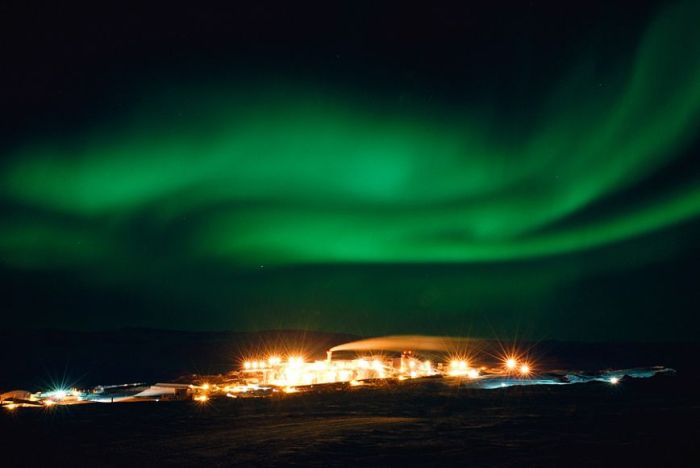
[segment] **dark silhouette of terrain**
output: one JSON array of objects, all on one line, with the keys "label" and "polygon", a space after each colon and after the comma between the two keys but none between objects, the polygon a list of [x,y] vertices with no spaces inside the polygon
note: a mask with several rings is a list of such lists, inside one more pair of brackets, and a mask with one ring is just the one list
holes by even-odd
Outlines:
[{"label": "dark silhouette of terrain", "polygon": [[[700,454],[696,425],[700,417],[700,402],[696,344],[573,343],[543,342],[527,345],[540,364],[548,368],[591,369],[660,365],[676,368],[678,372],[645,379],[623,379],[617,386],[605,382],[479,390],[437,379],[397,382],[377,387],[349,387],[342,391],[290,394],[278,393],[269,398],[215,399],[204,404],[192,401],[85,405],[45,408],[22,408],[0,412],[0,438],[8,449],[3,452],[3,466],[155,466],[251,466],[289,465],[310,466],[659,466],[695,466]],[[275,331],[252,333],[215,332],[205,333],[134,329],[101,332],[32,331],[2,333],[8,359],[3,364],[1,390],[24,387],[32,391],[57,378],[85,385],[164,380],[188,373],[213,374],[239,366],[240,359],[272,346],[306,350],[308,357],[323,357],[326,349],[358,337],[321,332]]]}]

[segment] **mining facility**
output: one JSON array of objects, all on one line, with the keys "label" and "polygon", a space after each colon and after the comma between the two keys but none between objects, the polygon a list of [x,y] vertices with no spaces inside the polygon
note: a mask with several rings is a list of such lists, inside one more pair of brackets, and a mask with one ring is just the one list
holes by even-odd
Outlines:
[{"label": "mining facility", "polygon": [[470,339],[421,336],[389,336],[356,341],[336,346],[327,351],[325,359],[307,359],[301,350],[293,352],[274,349],[241,360],[239,368],[221,375],[191,375],[180,377],[174,381],[149,384],[140,382],[114,385],[102,385],[90,389],[56,388],[35,392],[16,390],[0,394],[0,406],[10,411],[23,407],[45,407],[97,403],[151,402],[189,400],[204,404],[215,398],[253,398],[281,396],[288,394],[321,391],[341,391],[362,386],[398,385],[403,382],[440,379],[447,383],[474,388],[489,389],[528,385],[559,385],[597,381],[617,385],[623,377],[636,378],[651,377],[659,373],[674,373],[672,369],[657,367],[588,372],[544,370],[534,365],[530,352],[514,349],[494,349]]}]

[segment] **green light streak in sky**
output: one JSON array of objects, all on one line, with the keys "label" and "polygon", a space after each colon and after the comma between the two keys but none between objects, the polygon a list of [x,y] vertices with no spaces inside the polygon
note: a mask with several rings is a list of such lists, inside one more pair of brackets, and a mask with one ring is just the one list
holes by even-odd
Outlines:
[{"label": "green light streak in sky", "polygon": [[[478,120],[478,108],[469,117],[448,115],[438,109],[416,109],[409,113],[380,106],[362,106],[338,95],[311,100],[307,91],[292,97],[257,89],[254,97],[240,99],[241,91],[219,93],[223,98],[201,97],[210,104],[195,106],[191,116],[176,122],[146,112],[113,129],[89,132],[64,143],[48,142],[29,145],[8,159],[1,176],[3,201],[53,215],[37,224],[7,219],[0,224],[0,253],[19,265],[40,263],[42,256],[64,258],[66,264],[80,263],[97,251],[117,251],[103,244],[118,243],[118,225],[145,213],[165,231],[174,220],[191,219],[173,255],[224,259],[236,264],[339,262],[461,262],[518,259],[572,252],[621,241],[693,218],[700,213],[700,189],[686,188],[626,207],[624,212],[602,213],[584,225],[571,226],[567,218],[623,189],[630,188],[673,159],[696,132],[700,107],[700,37],[697,5],[686,4],[667,9],[650,27],[620,88],[598,87],[601,77],[567,79],[541,106],[540,117],[531,131],[506,135]],[[66,248],[66,238],[86,243]],[[72,220],[69,224],[51,221],[62,215]]]}]

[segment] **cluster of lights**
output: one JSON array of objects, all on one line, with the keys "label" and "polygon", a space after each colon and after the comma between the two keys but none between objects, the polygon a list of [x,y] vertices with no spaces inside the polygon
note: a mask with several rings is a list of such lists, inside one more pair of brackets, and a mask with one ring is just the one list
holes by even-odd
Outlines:
[{"label": "cluster of lights", "polygon": [[[250,392],[260,389],[258,383],[276,386],[286,393],[296,393],[299,386],[320,383],[346,382],[353,386],[363,385],[363,379],[372,378],[387,378],[387,371],[392,371],[392,366],[377,358],[359,358],[351,360],[305,362],[302,356],[294,355],[288,356],[285,360],[275,354],[266,359],[248,360],[243,363],[243,370],[254,371],[253,376],[262,376],[262,382],[257,382],[254,377],[252,382],[221,387],[207,383],[190,386],[194,394],[193,400],[205,404],[209,399],[209,393],[222,391],[228,396],[233,398],[237,394]],[[410,356],[401,358],[400,371],[388,374],[402,380],[435,374],[432,361],[421,361]],[[47,407],[81,400],[81,393],[76,389],[67,390],[59,388],[41,395],[41,402]],[[454,359],[449,362],[447,374],[451,376],[465,376],[471,379],[480,378],[480,370],[472,367],[466,359]],[[504,360],[504,366],[507,373],[517,373],[523,376],[530,375],[531,369],[527,362],[519,362],[514,356]],[[11,411],[20,405],[11,403],[2,406]],[[619,380],[616,376],[609,379],[611,384],[617,384]]]},{"label": "cluster of lights", "polygon": [[[254,372],[247,373],[248,377],[233,385],[203,383],[189,386],[193,401],[203,404],[208,402],[211,396],[224,395],[230,398],[238,398],[238,395],[262,390],[287,393],[296,393],[301,391],[301,386],[329,383],[343,382],[352,387],[366,385],[370,379],[377,378],[383,379],[389,377],[404,380],[438,374],[476,379],[517,375],[524,378],[531,375],[532,369],[528,362],[512,355],[503,357],[501,370],[471,367],[469,361],[463,358],[452,359],[446,366],[439,364],[434,368],[431,360],[421,361],[410,355],[401,357],[400,367],[385,359],[369,358],[364,357],[351,360],[329,360],[306,362],[301,356],[293,355],[284,360],[276,355],[263,360],[252,360],[243,362],[243,369]],[[34,406],[41,405],[46,407],[77,403],[84,399],[84,395],[77,389],[63,389],[59,388],[45,393],[37,392],[29,397]],[[11,412],[20,406],[32,406],[32,403],[17,402],[8,399],[2,402],[2,407]],[[616,385],[620,382],[620,376],[608,374],[602,378],[595,378]],[[500,386],[505,387],[505,383],[501,381]]]},{"label": "cluster of lights", "polygon": [[401,373],[403,374],[408,373],[408,377],[412,378],[416,378],[420,376],[424,376],[433,375],[432,363],[429,361],[420,362],[420,361],[414,358],[408,358],[406,362],[402,361],[401,368]]},{"label": "cluster of lights", "polygon": [[[29,395],[27,405],[50,407],[57,405],[74,404],[83,401],[83,395],[81,391],[77,389],[67,389],[60,388],[44,392],[39,392]],[[11,400],[9,400],[2,403],[2,407],[11,411],[22,406],[27,406],[23,403],[17,403]]]},{"label": "cluster of lights", "polygon": [[[471,366],[469,361],[463,358],[456,358],[450,361],[445,371],[435,370],[431,361],[421,361],[410,355],[401,358],[401,367],[392,371],[391,365],[387,366],[382,360],[364,357],[351,360],[305,362],[303,358],[296,356],[290,356],[283,360],[275,355],[265,359],[245,361],[242,368],[247,371],[266,371],[262,374],[258,374],[260,381],[283,388],[291,388],[303,385],[309,385],[322,383],[347,382],[352,384],[370,378],[385,378],[391,375],[402,380],[433,375],[438,372],[443,372],[447,375],[476,379],[481,377],[481,369]],[[507,374],[515,374],[525,378],[532,374],[531,364],[513,356],[509,356],[503,360],[504,369]]]},{"label": "cluster of lights", "polygon": [[466,376],[471,379],[475,379],[479,377],[479,369],[471,368],[466,360],[455,359],[450,361],[448,375],[453,376]]},{"label": "cluster of lights", "polygon": [[517,373],[522,376],[526,376],[530,375],[531,371],[530,365],[526,362],[519,362],[516,358],[512,357],[507,357],[504,363],[504,366],[508,372],[513,373]]},{"label": "cluster of lights", "polygon": [[[263,360],[259,360],[245,361],[243,364],[243,368],[246,370],[259,370],[270,369],[268,368],[279,366],[283,364],[282,358],[278,356],[271,356],[268,358]],[[296,356],[289,356],[288,359],[287,364],[297,366],[303,365],[304,361],[302,357]]]},{"label": "cluster of lights", "polygon": [[[363,379],[377,378],[382,379],[387,377],[387,365],[382,359],[370,357],[362,357],[352,360],[319,360],[312,362],[306,362],[301,356],[291,355],[283,359],[278,356],[271,356],[266,359],[247,360],[242,363],[243,370],[250,373],[250,380],[258,383],[262,383],[283,388],[293,388],[299,386],[328,383],[346,382],[354,386],[353,382],[361,383]],[[428,361],[422,362],[412,358],[402,363],[401,373],[413,378],[433,374],[432,362]]]},{"label": "cluster of lights", "polygon": [[79,390],[74,388],[69,390],[59,388],[45,393],[42,395],[43,399],[41,400],[44,406],[49,407],[59,404],[63,404],[81,401],[83,397],[82,393]]},{"label": "cluster of lights", "polygon": [[244,368],[248,370],[249,369],[254,369],[254,370],[267,368],[268,364],[266,361],[246,361],[244,364]]}]

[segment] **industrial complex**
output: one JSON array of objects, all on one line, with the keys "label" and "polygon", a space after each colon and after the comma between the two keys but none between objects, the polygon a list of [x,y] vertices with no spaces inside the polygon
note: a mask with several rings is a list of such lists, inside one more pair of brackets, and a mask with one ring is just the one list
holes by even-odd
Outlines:
[{"label": "industrial complex", "polygon": [[149,384],[140,382],[116,385],[103,385],[88,389],[58,388],[35,392],[16,390],[0,394],[0,405],[10,411],[20,407],[49,407],[60,405],[191,400],[204,404],[214,398],[250,398],[318,391],[341,391],[355,387],[397,384],[409,380],[443,379],[447,382],[475,388],[491,389],[522,385],[559,385],[595,381],[602,381],[616,386],[623,377],[642,378],[675,371],[660,367],[588,372],[555,371],[538,368],[526,353],[511,350],[481,357],[472,349],[470,340],[452,338],[415,336],[391,336],[357,341],[336,346],[327,351],[325,359],[311,360],[304,357],[303,352],[289,353],[272,352],[243,359],[238,368],[221,375],[191,375],[167,382]]}]

